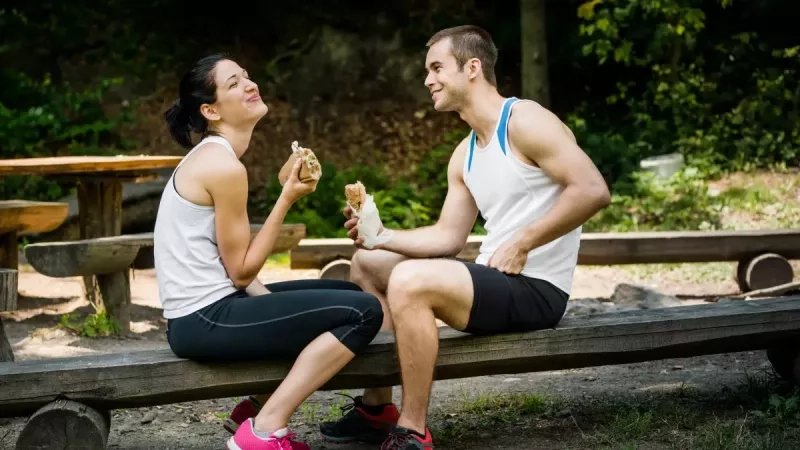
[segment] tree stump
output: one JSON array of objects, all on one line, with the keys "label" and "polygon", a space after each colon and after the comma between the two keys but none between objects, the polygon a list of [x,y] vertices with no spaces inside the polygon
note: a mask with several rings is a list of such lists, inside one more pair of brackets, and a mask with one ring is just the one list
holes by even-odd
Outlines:
[{"label": "tree stump", "polygon": [[[16,310],[17,306],[18,286],[18,271],[14,269],[0,269],[0,311],[11,311]],[[2,319],[0,317],[0,362],[7,362],[14,361],[14,355],[10,344],[6,336]]]},{"label": "tree stump", "polygon": [[91,407],[69,400],[60,399],[46,405],[41,408],[29,418],[18,438],[15,450],[106,450],[110,428],[110,416]]},{"label": "tree stump", "polygon": [[794,277],[793,268],[787,259],[780,255],[773,253],[765,253],[750,259],[739,262],[736,275],[738,285],[742,292],[748,292],[777,286],[791,282]]},{"label": "tree stump", "polygon": [[767,357],[776,373],[782,378],[800,385],[800,351],[797,347],[791,346],[784,346],[780,347],[767,349]]},{"label": "tree stump", "polygon": [[320,272],[320,279],[335,279],[339,280],[350,281],[350,260],[340,259],[328,263]]}]

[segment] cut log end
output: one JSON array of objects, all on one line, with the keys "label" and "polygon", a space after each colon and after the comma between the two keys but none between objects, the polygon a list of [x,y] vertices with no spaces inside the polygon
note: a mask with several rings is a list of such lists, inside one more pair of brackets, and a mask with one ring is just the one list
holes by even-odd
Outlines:
[{"label": "cut log end", "polygon": [[747,292],[769,288],[789,283],[793,280],[794,276],[793,268],[787,258],[774,253],[765,253],[752,258],[739,262],[737,269],[737,282],[742,292]]},{"label": "cut log end", "polygon": [[330,279],[350,281],[350,261],[345,259],[341,259],[330,262],[320,272],[319,279]]},{"label": "cut log end", "polygon": [[17,440],[16,450],[82,449],[89,450],[105,450],[107,445],[110,427],[109,415],[87,406],[70,400],[57,400],[44,406],[31,416],[25,425]]}]

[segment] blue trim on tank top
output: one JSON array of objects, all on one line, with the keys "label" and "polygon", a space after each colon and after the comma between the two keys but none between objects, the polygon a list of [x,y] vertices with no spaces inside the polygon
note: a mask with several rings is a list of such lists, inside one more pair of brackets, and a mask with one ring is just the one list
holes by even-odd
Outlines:
[{"label": "blue trim on tank top", "polygon": [[[519,100],[515,97],[509,97],[504,103],[497,129],[498,140],[502,151],[506,155],[506,150],[505,139],[507,134],[506,129],[511,106]],[[476,134],[474,130],[471,130],[468,160],[468,166],[467,171],[470,172],[476,140]]]}]

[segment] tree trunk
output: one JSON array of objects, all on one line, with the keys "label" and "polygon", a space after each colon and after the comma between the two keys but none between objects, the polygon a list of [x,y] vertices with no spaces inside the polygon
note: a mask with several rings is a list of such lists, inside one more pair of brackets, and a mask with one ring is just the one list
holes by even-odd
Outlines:
[{"label": "tree trunk", "polygon": [[522,97],[536,101],[546,107],[550,107],[546,29],[545,0],[520,0],[522,49],[522,62],[521,66],[522,76]]}]

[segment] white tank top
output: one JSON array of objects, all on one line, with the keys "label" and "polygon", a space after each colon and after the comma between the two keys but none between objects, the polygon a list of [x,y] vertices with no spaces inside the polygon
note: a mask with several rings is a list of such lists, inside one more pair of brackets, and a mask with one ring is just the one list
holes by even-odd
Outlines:
[{"label": "white tank top", "polygon": [[[516,232],[534,222],[552,208],[563,190],[562,186],[554,181],[539,168],[520,161],[509,148],[507,136],[508,119],[514,104],[520,100],[512,97],[505,100],[496,128],[488,145],[484,148],[478,147],[474,130],[470,133],[470,143],[464,166],[464,179],[484,219],[487,234],[482,243],[476,262],[485,265],[496,249]],[[526,276],[548,281],[568,294],[570,293],[580,244],[581,226],[565,235],[529,252],[526,263],[521,273]]]},{"label": "white tank top", "polygon": [[178,165],[166,185],[161,198],[154,229],[154,260],[160,299],[163,309],[163,316],[169,320],[191,314],[238,290],[224,269],[216,241],[214,207],[195,204],[181,197],[175,189],[174,175],[189,155],[202,145],[211,142],[222,144],[235,156],[233,149],[226,139],[216,136],[211,136],[203,139],[190,151]]}]

